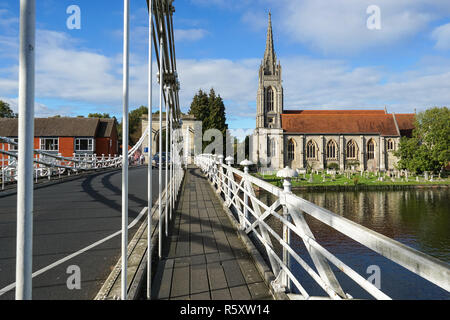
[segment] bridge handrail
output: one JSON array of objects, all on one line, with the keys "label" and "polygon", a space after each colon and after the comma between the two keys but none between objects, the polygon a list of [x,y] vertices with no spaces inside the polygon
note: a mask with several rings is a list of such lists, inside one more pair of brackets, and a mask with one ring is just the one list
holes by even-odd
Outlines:
[{"label": "bridge handrail", "polygon": [[[34,149],[34,153],[41,156],[44,156],[46,160],[53,159],[55,160],[51,162],[45,161],[39,158],[34,158],[33,163],[44,166],[48,168],[54,168],[78,172],[79,171],[94,170],[100,168],[107,168],[121,166],[122,155],[113,157],[100,157],[95,154],[76,154],[72,157],[66,157],[49,153],[38,149]],[[2,190],[4,187],[4,173],[8,171],[11,173],[7,176],[11,179],[15,179],[17,172],[17,161],[11,162],[11,160],[8,161],[8,166],[4,166],[5,159],[2,159]],[[131,158],[134,154],[142,145],[149,132],[149,127],[146,129],[138,141],[128,152],[128,157]],[[0,136],[0,142],[7,143],[10,145],[18,146],[18,143],[12,139]],[[0,154],[6,155],[13,158],[18,159],[18,154],[17,153],[0,149]],[[36,177],[40,171],[42,176],[43,176],[41,168],[35,167]],[[47,171],[51,174],[51,170]]]},{"label": "bridge handrail", "polygon": [[[293,194],[217,160],[217,156],[209,155],[200,155],[195,158],[196,163],[207,175],[215,187],[221,191],[228,207],[232,208],[237,214],[243,230],[247,233],[253,232],[265,247],[273,270],[278,282],[273,285],[280,285],[280,278],[284,278],[281,285],[288,286],[287,277],[293,282],[305,298],[310,296],[289,270],[288,255],[292,256],[333,299],[346,298],[347,296],[342,290],[330,268],[327,261],[334,264],[370,294],[378,299],[390,299],[384,293],[341,261],[317,242],[303,217],[305,213],[374,251],[438,286],[448,291],[450,290],[450,269],[448,264],[369,229],[312,203]],[[291,247],[289,238],[284,233],[294,232],[303,240],[312,258],[318,272],[317,274]],[[264,204],[254,195],[253,184],[275,196],[276,201],[270,206]],[[265,221],[271,215],[283,223],[283,240]],[[267,236],[268,232],[282,245],[284,258],[283,262],[274,252],[273,247]],[[279,216],[276,212],[281,206],[284,214]],[[239,184],[234,178],[240,179]],[[252,216],[250,221],[248,213]]]}]

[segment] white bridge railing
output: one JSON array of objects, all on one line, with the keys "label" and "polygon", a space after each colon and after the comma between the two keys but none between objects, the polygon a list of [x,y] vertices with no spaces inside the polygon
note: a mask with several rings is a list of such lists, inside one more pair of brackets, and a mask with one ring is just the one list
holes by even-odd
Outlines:
[{"label": "white bridge railing", "polygon": [[[245,168],[245,172],[236,169],[231,166],[232,158],[226,158],[227,164],[223,164],[223,157],[212,155],[200,155],[195,158],[195,162],[207,176],[216,190],[220,193],[226,205],[238,218],[241,229],[248,234],[252,233],[261,243],[266,251],[270,266],[276,278],[271,284],[274,290],[291,293],[291,282],[301,294],[301,298],[308,299],[310,296],[292,270],[290,260],[294,259],[332,299],[347,299],[352,297],[345,293],[331,268],[329,263],[334,265],[376,299],[389,299],[391,298],[369,281],[355,271],[317,242],[305,219],[305,215],[311,216],[325,224],[427,280],[448,291],[450,290],[450,269],[448,264],[402,244],[307,201],[291,193],[290,177],[289,173],[294,171],[288,168],[283,169],[280,176],[284,177],[284,190],[272,185],[249,174],[248,167],[251,163],[247,160],[241,163]],[[315,268],[309,265],[291,245],[291,233],[295,234],[303,241],[308,253],[311,257]],[[273,195],[275,200],[271,205],[267,205],[260,201],[254,192],[253,185]],[[282,233],[275,231],[267,222],[268,217],[274,217],[282,223]],[[282,255],[278,255],[275,250],[272,239],[276,240],[282,246]]]},{"label": "white bridge railing", "polygon": [[[48,152],[36,149],[34,152],[34,179],[46,177],[49,179],[53,176],[60,176],[66,174],[70,176],[71,173],[75,173],[106,168],[120,167],[122,164],[122,156],[113,155],[79,154],[74,153],[72,157],[64,157],[59,154],[52,154]],[[8,151],[0,149],[0,154],[4,156],[0,161],[1,174],[0,177],[2,191],[5,186],[5,182],[16,182],[18,170],[17,167],[17,159],[18,155],[17,151]],[[140,150],[143,143],[148,134],[148,128],[133,148],[129,150],[128,155],[130,161],[138,150]],[[0,137],[0,143],[5,143],[18,148],[18,143],[12,139],[4,137]]]}]

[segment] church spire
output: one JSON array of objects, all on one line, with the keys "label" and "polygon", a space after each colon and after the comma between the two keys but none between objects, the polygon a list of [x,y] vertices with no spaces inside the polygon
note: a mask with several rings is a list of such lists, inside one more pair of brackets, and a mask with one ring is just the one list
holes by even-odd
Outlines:
[{"label": "church spire", "polygon": [[271,17],[271,13],[269,10],[268,27],[266,45],[266,49],[265,49],[263,65],[266,73],[274,74],[276,65],[276,56],[274,48],[273,40],[272,25]]}]

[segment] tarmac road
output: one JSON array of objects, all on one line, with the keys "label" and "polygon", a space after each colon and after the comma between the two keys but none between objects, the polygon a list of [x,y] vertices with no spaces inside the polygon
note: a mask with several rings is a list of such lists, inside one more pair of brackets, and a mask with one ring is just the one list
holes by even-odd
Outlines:
[{"label": "tarmac road", "polygon": [[[34,190],[33,259],[33,273],[108,236],[121,230],[121,169],[100,173],[96,173],[73,180],[40,188]],[[33,278],[33,300],[89,300],[94,298],[120,257],[121,251],[119,235]],[[1,290],[15,282],[16,222],[16,207],[17,198],[15,194],[4,197],[0,195],[0,300],[10,300],[15,298],[15,290],[13,289],[1,295]],[[130,168],[129,173],[129,224],[133,221],[147,204],[147,166]],[[68,266],[79,266],[81,278],[81,288],[69,290],[67,283],[73,272],[68,273]],[[153,201],[157,200],[158,192],[158,170],[153,170]],[[129,231],[129,239],[131,239],[144,217]]]}]

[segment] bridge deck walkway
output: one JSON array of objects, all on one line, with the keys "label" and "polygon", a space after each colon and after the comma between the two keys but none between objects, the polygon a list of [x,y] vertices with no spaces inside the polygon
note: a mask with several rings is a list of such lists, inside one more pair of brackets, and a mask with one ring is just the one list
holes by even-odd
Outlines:
[{"label": "bridge deck walkway", "polygon": [[169,235],[165,243],[162,257],[159,262],[154,279],[152,289],[152,299],[173,300],[171,299],[194,300],[254,300],[273,299],[267,287],[248,252],[244,246],[221,204],[208,182],[197,167],[189,167],[186,173],[185,181],[173,219],[169,229]]}]

